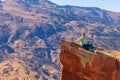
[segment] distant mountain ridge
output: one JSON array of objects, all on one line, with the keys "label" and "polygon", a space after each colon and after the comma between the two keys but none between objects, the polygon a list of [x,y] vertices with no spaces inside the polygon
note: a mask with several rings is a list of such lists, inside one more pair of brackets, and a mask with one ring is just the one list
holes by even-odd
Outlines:
[{"label": "distant mountain ridge", "polygon": [[[111,49],[119,50],[120,48],[120,36],[120,13],[117,13],[104,10],[97,8],[84,7],[70,6],[62,6],[55,4],[48,0],[35,0],[33,3],[33,0],[4,0],[6,1],[0,3],[0,62],[4,64],[5,60],[6,64],[11,62],[8,62],[8,59],[17,60],[16,62],[19,64],[19,62],[24,62],[24,65],[21,64],[19,65],[24,67],[22,69],[26,72],[28,72],[24,69],[28,66],[31,71],[26,77],[29,75],[30,76],[33,72],[34,74],[31,79],[40,80],[38,79],[45,80],[50,78],[51,79],[56,80],[60,79],[61,73],[61,69],[59,59],[59,53],[61,49],[60,45],[60,41],[61,39],[66,40],[73,41],[77,39],[77,38],[81,36],[81,33],[86,32],[87,37],[92,41],[95,46],[98,46]],[[4,74],[0,74],[6,78],[8,77]],[[12,73],[10,71],[10,75],[8,74],[9,78]],[[2,69],[1,72],[3,72]]]}]

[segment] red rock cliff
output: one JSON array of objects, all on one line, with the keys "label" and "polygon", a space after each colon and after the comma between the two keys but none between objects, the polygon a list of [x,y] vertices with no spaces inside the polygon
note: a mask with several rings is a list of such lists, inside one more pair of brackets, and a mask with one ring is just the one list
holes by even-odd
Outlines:
[{"label": "red rock cliff", "polygon": [[120,52],[116,51],[102,49],[100,48],[96,48],[97,52],[95,53],[90,52],[85,50],[81,48],[80,47],[80,46],[71,42],[63,41],[61,41],[62,50],[60,54],[60,60],[63,66],[62,75],[62,76],[61,80],[120,80],[120,64],[119,66],[120,62],[119,60],[120,58]]}]

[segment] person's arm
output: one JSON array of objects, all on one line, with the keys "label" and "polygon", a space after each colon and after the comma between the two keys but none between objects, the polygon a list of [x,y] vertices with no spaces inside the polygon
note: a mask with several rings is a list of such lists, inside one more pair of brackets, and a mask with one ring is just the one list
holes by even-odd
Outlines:
[{"label": "person's arm", "polygon": [[81,41],[81,38],[78,38],[78,39],[73,42],[77,42]]},{"label": "person's arm", "polygon": [[75,41],[76,44],[80,44],[81,46],[81,37],[79,38]]}]

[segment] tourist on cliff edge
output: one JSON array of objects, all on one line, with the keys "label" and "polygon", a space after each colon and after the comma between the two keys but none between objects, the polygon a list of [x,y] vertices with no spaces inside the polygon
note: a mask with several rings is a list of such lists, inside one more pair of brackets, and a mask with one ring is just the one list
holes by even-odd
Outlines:
[{"label": "tourist on cliff edge", "polygon": [[82,36],[75,41],[75,43],[79,44],[85,49],[92,52],[94,51],[93,45],[87,42],[89,41],[87,39],[85,33],[82,33]]}]

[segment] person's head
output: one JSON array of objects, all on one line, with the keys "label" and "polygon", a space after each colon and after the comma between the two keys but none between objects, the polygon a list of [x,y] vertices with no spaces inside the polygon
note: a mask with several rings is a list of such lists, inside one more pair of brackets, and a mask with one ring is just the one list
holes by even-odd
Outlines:
[{"label": "person's head", "polygon": [[82,33],[82,37],[85,37],[85,33]]}]

